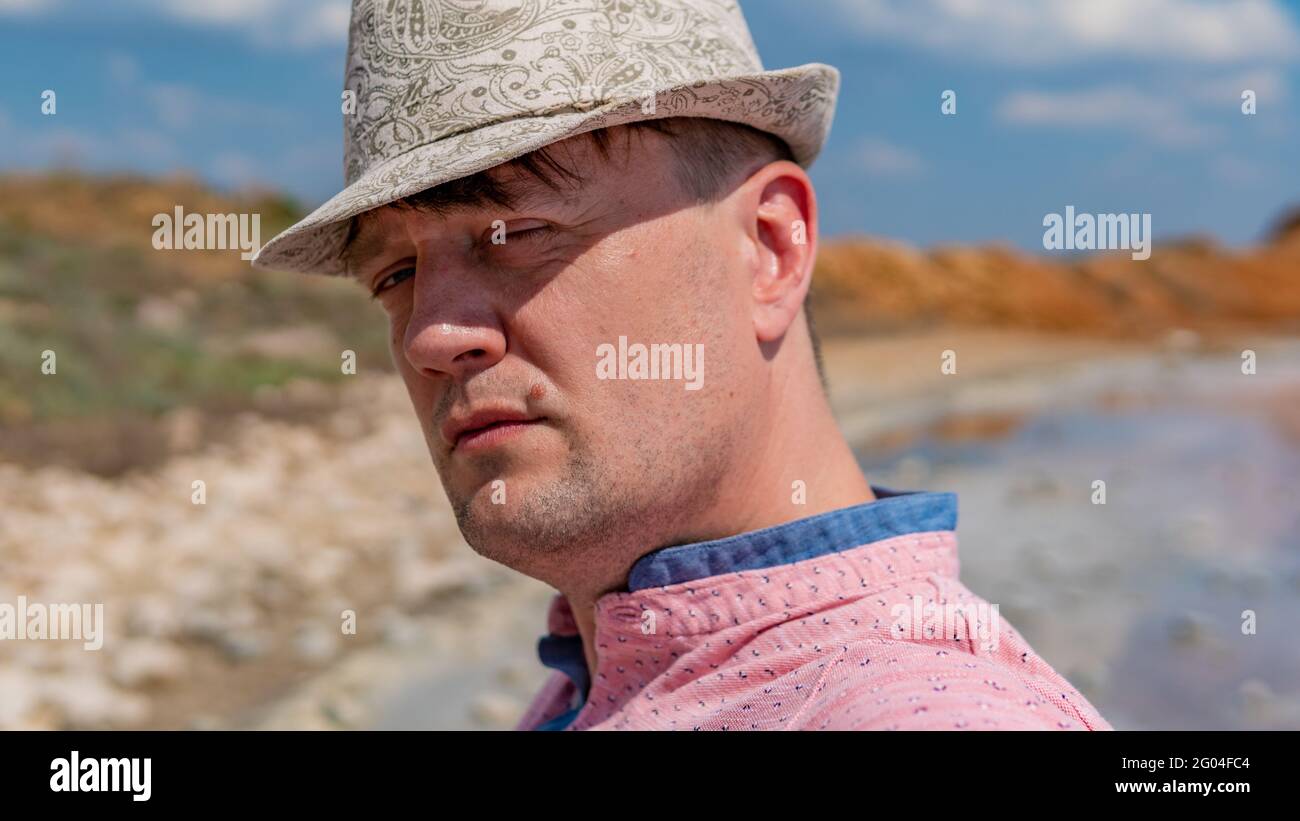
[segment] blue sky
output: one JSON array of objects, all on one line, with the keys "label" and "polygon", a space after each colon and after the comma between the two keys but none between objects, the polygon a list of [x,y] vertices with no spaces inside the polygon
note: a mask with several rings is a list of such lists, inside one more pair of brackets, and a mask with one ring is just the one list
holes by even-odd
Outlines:
[{"label": "blue sky", "polygon": [[[1006,242],[1041,251],[1042,217],[1073,204],[1079,212],[1151,212],[1156,240],[1200,231],[1235,246],[1255,241],[1285,206],[1300,203],[1300,0],[751,0],[742,3],[766,67],[817,61],[838,66],[844,79],[831,140],[813,170],[826,235],[858,233],[897,238],[925,247],[944,242]],[[68,164],[91,170],[190,171],[223,188],[255,183],[287,190],[311,207],[341,187],[341,83],[348,3],[336,0],[0,0],[0,169],[29,169]],[[957,92],[957,115],[940,114],[940,94],[947,88]],[[1244,117],[1239,96],[1247,87],[1257,94],[1257,114]],[[58,92],[56,116],[39,113],[44,88]]]}]

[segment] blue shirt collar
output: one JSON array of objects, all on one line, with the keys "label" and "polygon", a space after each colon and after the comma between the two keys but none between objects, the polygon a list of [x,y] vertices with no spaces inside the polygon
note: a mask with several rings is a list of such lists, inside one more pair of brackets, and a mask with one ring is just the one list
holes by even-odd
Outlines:
[{"label": "blue shirt collar", "polygon": [[637,561],[629,572],[628,591],[666,586],[733,572],[766,568],[810,559],[897,536],[923,532],[956,530],[957,503],[955,494],[900,491],[872,486],[876,500],[734,536],[686,545],[663,548],[648,554]]}]

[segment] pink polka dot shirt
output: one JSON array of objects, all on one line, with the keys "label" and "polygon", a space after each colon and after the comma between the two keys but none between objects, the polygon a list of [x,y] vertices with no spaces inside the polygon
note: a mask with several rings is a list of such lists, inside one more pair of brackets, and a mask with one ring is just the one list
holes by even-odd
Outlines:
[{"label": "pink polka dot shirt", "polygon": [[556,669],[522,718],[518,729],[577,730],[954,730],[1103,730],[1112,728],[1073,686],[1042,660],[992,605],[974,594],[958,580],[955,495],[944,493],[900,493],[878,488],[876,501],[720,540],[663,549],[640,559],[629,574],[628,591],[607,594],[596,603],[597,669],[589,672],[568,600],[557,594],[548,617],[548,634],[538,645],[543,662]]}]

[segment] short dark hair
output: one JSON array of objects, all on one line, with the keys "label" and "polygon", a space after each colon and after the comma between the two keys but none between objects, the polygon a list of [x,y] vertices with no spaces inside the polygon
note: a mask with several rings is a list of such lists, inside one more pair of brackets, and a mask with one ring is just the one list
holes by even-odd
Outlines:
[{"label": "short dark hair", "polygon": [[[676,160],[675,176],[684,191],[700,203],[717,201],[736,184],[764,165],[781,160],[795,161],[787,143],[779,137],[744,124],[709,118],[687,117],[639,121],[625,124],[627,149],[630,153],[633,137],[652,132],[665,136]],[[479,206],[489,204],[509,208],[513,200],[506,185],[491,174],[490,169],[426,189],[397,201],[395,205],[421,210],[439,211],[458,206]],[[545,146],[506,163],[555,190],[583,182],[582,172],[557,158],[551,146]],[[612,129],[597,129],[578,136],[590,141],[604,160],[611,159],[613,145]],[[824,391],[828,389],[819,340],[813,323],[809,301],[805,300],[804,308],[818,373]],[[360,220],[355,216],[350,222],[344,248],[351,244],[358,232]]]},{"label": "short dark hair", "polygon": [[[675,175],[683,190],[700,202],[715,201],[728,191],[732,182],[746,177],[762,165],[780,160],[794,160],[787,143],[777,137],[744,124],[705,118],[669,118],[628,123],[620,127],[626,130],[625,144],[630,153],[633,137],[648,132],[655,132],[667,138],[676,160]],[[509,208],[513,201],[507,186],[489,169],[426,189],[397,201],[395,206],[437,211],[453,207],[492,205]],[[504,164],[534,178],[554,190],[583,182],[583,173],[559,159],[552,143]],[[576,139],[589,141],[605,161],[612,157],[614,127],[585,132]],[[359,221],[355,217],[349,227],[348,244],[355,237]]]}]

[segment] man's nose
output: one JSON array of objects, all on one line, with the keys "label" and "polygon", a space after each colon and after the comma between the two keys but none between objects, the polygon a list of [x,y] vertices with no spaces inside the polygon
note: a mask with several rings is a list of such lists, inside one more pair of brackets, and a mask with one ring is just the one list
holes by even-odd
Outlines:
[{"label": "man's nose", "polygon": [[412,311],[404,339],[404,353],[411,367],[423,375],[432,377],[447,376],[460,380],[491,367],[504,356],[506,346],[504,333],[497,314],[487,294],[468,277],[447,271],[422,271],[415,278]]}]

